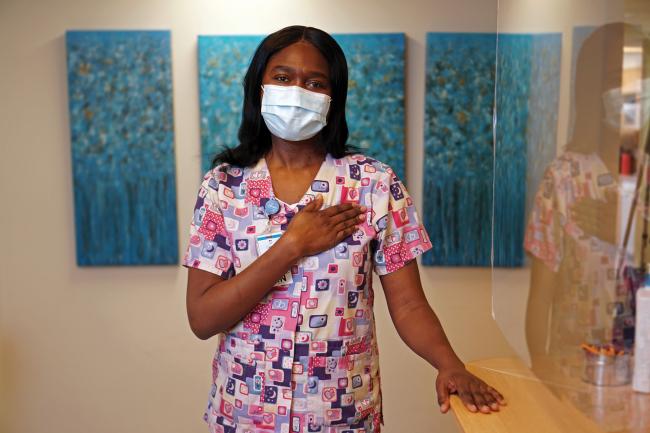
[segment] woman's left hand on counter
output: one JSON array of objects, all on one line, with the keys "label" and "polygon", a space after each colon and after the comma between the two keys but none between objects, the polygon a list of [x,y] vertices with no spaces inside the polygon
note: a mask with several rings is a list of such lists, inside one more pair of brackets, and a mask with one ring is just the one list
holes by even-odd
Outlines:
[{"label": "woman's left hand on counter", "polygon": [[499,411],[499,405],[506,405],[504,397],[495,389],[462,367],[453,368],[440,369],[436,380],[436,388],[441,412],[446,413],[450,407],[450,394],[457,394],[471,413],[479,411],[488,414],[494,411]]}]

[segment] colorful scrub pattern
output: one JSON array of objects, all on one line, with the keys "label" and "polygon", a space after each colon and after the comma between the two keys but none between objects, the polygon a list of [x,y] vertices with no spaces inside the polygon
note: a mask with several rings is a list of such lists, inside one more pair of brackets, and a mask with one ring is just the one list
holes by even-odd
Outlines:
[{"label": "colorful scrub pattern", "polygon": [[[409,193],[389,165],[359,153],[335,158],[328,152],[308,190],[297,203],[289,204],[275,197],[266,160],[263,156],[253,167],[239,167],[221,163],[205,174],[196,203],[183,265],[201,269],[229,278],[241,272],[258,257],[255,237],[261,233],[284,232],[293,216],[319,193],[323,195],[323,208],[346,202],[354,202],[367,206],[366,218],[354,233],[332,248],[315,255],[303,257],[290,268],[290,277],[272,287],[265,297],[238,323],[219,336],[218,346],[213,359],[213,381],[203,419],[208,423],[211,433],[308,433],[379,433],[383,420],[379,361],[373,307],[372,269],[381,276],[397,270],[432,246]],[[276,198],[280,204],[280,211],[270,216],[265,213],[265,203]]]},{"label": "colorful scrub pattern", "polygon": [[[622,327],[627,326],[612,317],[614,309],[624,318],[632,307],[629,298],[629,290],[624,281],[616,281],[616,260],[621,248],[609,242],[584,233],[573,218],[570,211],[571,207],[583,198],[605,200],[607,191],[618,192],[618,183],[598,155],[573,152],[565,152],[550,164],[537,193],[525,237],[525,248],[545,263],[548,268],[556,273],[556,287],[553,299],[547,351],[548,361],[536,373],[562,401],[567,401],[598,424],[606,432],[634,430],[630,420],[638,420],[633,414],[646,413],[638,401],[628,397],[623,386],[594,392],[595,388],[582,380],[585,368],[583,353],[579,346],[582,342],[609,343],[612,339],[622,341]],[[623,262],[624,266],[634,265],[629,253]]]},{"label": "colorful scrub pattern", "polygon": [[571,208],[583,198],[606,200],[606,191],[618,193],[618,184],[598,155],[573,152],[565,152],[550,164],[546,171],[535,198],[525,236],[525,248],[546,264],[549,269],[557,273],[558,284],[553,301],[550,331],[549,354],[570,355],[581,352],[579,346],[582,342],[607,343],[616,337],[612,310],[622,311],[629,307],[625,302],[625,292],[618,293],[615,272],[617,256],[620,249],[615,245],[597,237],[586,235],[571,216]]}]

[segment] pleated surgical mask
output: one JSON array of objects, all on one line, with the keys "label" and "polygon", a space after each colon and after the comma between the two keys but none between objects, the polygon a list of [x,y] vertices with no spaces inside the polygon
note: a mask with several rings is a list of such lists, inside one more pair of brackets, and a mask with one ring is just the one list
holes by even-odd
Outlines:
[{"label": "pleated surgical mask", "polygon": [[298,86],[267,85],[262,85],[263,93],[261,107],[261,114],[270,132],[274,135],[288,141],[299,141],[308,139],[320,132],[327,123],[326,119],[331,100],[329,95],[310,91]]}]

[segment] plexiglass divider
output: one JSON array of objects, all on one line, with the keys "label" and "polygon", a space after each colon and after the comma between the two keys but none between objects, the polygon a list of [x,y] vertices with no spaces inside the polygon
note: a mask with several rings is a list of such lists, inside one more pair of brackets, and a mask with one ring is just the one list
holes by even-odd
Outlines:
[{"label": "plexiglass divider", "polygon": [[499,4],[497,57],[492,258],[493,315],[518,357],[534,372],[534,379],[545,384],[561,401],[572,406],[604,432],[650,432],[650,297],[644,298],[650,251],[647,245],[650,231],[648,213],[649,203],[650,142],[648,138],[650,106],[650,1],[615,1],[529,2],[501,0]]}]

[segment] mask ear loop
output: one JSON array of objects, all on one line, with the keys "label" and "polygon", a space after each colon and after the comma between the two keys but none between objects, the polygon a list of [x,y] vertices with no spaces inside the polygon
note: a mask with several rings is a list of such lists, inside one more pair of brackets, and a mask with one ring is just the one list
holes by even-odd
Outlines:
[{"label": "mask ear loop", "polygon": [[262,84],[261,83],[260,87],[262,91],[262,94],[260,96],[260,101],[261,103],[264,97],[265,93],[264,85]]}]

